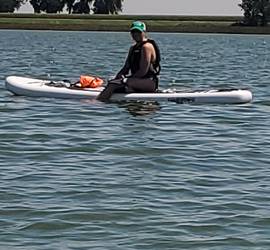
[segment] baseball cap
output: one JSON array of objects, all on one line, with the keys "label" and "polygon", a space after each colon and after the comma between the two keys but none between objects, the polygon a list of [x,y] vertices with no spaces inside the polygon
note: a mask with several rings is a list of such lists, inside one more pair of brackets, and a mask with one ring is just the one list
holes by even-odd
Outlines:
[{"label": "baseball cap", "polygon": [[135,30],[139,30],[141,32],[146,32],[146,27],[145,23],[144,23],[140,21],[137,21],[133,22],[131,26],[130,31]]}]

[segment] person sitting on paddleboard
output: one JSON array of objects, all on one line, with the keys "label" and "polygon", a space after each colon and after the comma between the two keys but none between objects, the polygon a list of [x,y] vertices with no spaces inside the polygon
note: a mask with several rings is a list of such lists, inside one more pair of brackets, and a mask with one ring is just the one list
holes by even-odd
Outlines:
[{"label": "person sitting on paddleboard", "polygon": [[110,80],[105,88],[97,98],[98,100],[102,101],[106,101],[110,98],[113,93],[118,92],[130,93],[135,92],[155,92],[158,88],[158,76],[160,72],[160,51],[155,41],[147,38],[146,33],[146,25],[140,21],[136,21],[132,23],[130,30],[131,35],[136,44],[130,47],[128,55],[125,63],[122,69],[121,69],[113,80]]}]

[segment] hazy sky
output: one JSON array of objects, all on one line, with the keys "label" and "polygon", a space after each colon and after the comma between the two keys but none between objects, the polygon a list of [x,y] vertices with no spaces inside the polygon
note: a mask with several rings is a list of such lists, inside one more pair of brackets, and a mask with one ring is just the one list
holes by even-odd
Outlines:
[{"label": "hazy sky", "polygon": [[[123,9],[123,14],[160,14],[183,15],[242,15],[241,9],[237,6],[242,0],[124,0]],[[28,5],[22,6],[19,12],[33,12],[32,7]]]},{"label": "hazy sky", "polygon": [[242,15],[241,9],[238,5],[242,0],[124,0],[124,13],[129,14],[167,14],[190,15]]}]

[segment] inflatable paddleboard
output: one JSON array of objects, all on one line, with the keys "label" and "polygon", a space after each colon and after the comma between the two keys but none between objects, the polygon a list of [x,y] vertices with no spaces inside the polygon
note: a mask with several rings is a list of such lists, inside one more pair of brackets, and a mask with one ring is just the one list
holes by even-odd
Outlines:
[{"label": "inflatable paddleboard", "polygon": [[[154,93],[114,93],[110,100],[117,101],[172,101],[178,103],[209,103],[238,104],[248,103],[252,101],[252,95],[251,91],[243,89],[217,89],[202,91],[197,91],[183,92],[169,89],[161,90]],[[69,87],[69,83],[62,81],[54,81],[14,76],[10,76],[6,78],[6,88],[16,95],[19,95],[33,97],[66,98],[95,99],[103,89],[103,87],[82,89]]]}]

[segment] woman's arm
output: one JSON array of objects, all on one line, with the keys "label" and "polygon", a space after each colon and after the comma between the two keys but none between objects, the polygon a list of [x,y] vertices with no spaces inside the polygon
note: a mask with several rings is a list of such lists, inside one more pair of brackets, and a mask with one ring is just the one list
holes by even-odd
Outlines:
[{"label": "woman's arm", "polygon": [[115,79],[120,79],[123,75],[127,75],[129,73],[130,69],[130,57],[131,51],[133,47],[133,45],[129,50],[129,52],[124,65],[122,68],[117,74]]}]

